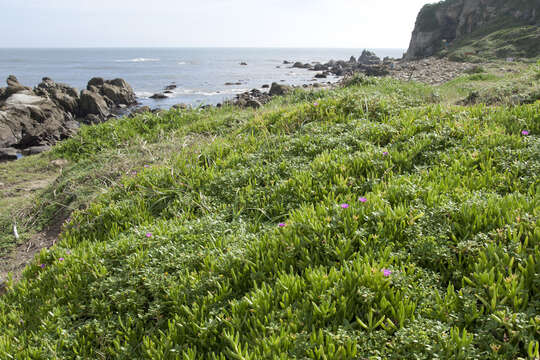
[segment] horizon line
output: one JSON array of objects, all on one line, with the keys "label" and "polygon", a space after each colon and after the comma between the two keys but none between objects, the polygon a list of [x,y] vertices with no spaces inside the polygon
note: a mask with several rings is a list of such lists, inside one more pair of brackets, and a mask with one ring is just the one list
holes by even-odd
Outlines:
[{"label": "horizon line", "polygon": [[90,46],[86,47],[76,46],[71,47],[69,46],[57,46],[47,47],[35,46],[24,47],[20,46],[14,47],[4,47],[0,46],[0,49],[6,50],[17,49],[356,49],[383,49],[402,50],[407,48],[399,47],[322,47],[310,47],[302,46],[298,47],[292,46]]}]

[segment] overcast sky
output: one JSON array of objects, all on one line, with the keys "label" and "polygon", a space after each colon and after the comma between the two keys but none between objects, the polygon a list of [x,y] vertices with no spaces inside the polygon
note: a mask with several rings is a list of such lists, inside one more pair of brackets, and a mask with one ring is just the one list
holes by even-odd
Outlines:
[{"label": "overcast sky", "polygon": [[0,47],[304,47],[407,48],[418,11],[430,0],[0,0]]}]

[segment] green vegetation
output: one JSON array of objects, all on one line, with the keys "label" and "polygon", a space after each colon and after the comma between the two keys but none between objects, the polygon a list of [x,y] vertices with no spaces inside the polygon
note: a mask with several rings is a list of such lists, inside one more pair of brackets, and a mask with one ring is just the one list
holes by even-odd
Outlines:
[{"label": "green vegetation", "polygon": [[[159,115],[145,114],[82,129],[79,135],[56,146],[49,158],[66,158],[72,163],[44,194],[83,194],[78,204],[90,201],[89,205],[73,213],[57,246],[40,253],[18,283],[9,283],[9,291],[0,298],[0,358],[13,359],[504,359],[539,357],[540,321],[540,102],[513,104],[504,100],[491,107],[485,105],[453,106],[467,91],[480,90],[486,83],[516,86],[537,75],[534,65],[511,77],[489,68],[438,88],[386,79],[352,78],[345,88],[310,92],[298,90],[257,110],[221,109],[173,110]],[[75,200],[61,197],[62,204]]]},{"label": "green vegetation", "polygon": [[504,26],[500,29],[500,24],[496,23],[490,27],[485,28],[467,35],[457,41],[447,50],[440,54],[446,56],[451,60],[458,61],[481,62],[491,59],[498,59],[511,57],[516,58],[534,58],[539,56],[540,52],[540,27],[533,25],[516,25]]}]

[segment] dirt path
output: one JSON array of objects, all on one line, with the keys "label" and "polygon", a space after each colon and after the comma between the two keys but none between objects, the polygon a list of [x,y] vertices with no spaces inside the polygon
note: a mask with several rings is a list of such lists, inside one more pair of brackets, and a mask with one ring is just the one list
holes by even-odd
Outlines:
[{"label": "dirt path", "polygon": [[[36,196],[52,184],[61,172],[61,167],[44,159],[43,161],[30,162],[27,166],[15,162],[8,164],[1,164],[0,169],[0,213],[3,229],[0,235],[4,247],[16,241],[13,232],[12,224],[21,223],[23,219],[28,219],[28,211],[33,205]],[[28,240],[18,244],[7,252],[0,252],[0,294],[5,290],[3,284],[7,279],[11,273],[14,280],[20,279],[23,270],[43,248],[48,248],[56,242],[62,226],[65,220],[65,216],[61,216],[40,232],[33,234]]]}]

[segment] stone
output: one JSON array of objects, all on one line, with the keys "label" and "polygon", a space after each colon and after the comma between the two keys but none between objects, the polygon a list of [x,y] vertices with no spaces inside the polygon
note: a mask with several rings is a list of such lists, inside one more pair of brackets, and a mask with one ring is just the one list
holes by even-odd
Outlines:
[{"label": "stone", "polygon": [[48,151],[50,150],[50,146],[46,145],[43,145],[39,146],[33,146],[22,150],[22,154],[26,156],[33,155]]},{"label": "stone", "polygon": [[165,99],[168,97],[165,94],[161,93],[156,93],[149,97],[152,99]]},{"label": "stone", "polygon": [[249,65],[245,62],[241,62],[240,65],[245,66]]},{"label": "stone", "polygon": [[260,108],[262,106],[261,102],[255,99],[250,99],[246,101],[245,106],[247,107],[256,108]]},{"label": "stone", "polygon": [[87,90],[91,90],[91,87],[94,86],[94,87],[98,88],[104,85],[105,82],[103,78],[97,77],[93,77],[95,78],[90,79],[87,85]]},{"label": "stone", "polygon": [[79,97],[78,90],[65,84],[55,83],[52,79],[45,77],[39,85],[34,89],[34,93],[42,97],[47,97],[67,112],[74,114],[79,114]]},{"label": "stone", "polygon": [[284,59],[283,64],[285,65],[294,64],[292,62],[285,60]]},{"label": "stone", "polygon": [[180,104],[176,104],[172,106],[173,109],[177,109],[178,110],[183,109],[187,109],[188,107],[187,105],[183,103],[178,103]]},{"label": "stone", "polygon": [[319,73],[315,75],[315,78],[319,79],[320,78],[327,78],[327,75],[324,73]]},{"label": "stone", "polygon": [[177,85],[173,84],[166,86],[164,90],[169,90],[167,91],[173,90],[177,88]]},{"label": "stone", "polygon": [[86,90],[81,91],[79,106],[80,110],[79,114],[84,117],[88,115],[96,115],[102,118],[105,118],[109,116],[109,107],[107,103],[103,97],[99,94],[92,91]]},{"label": "stone", "polygon": [[18,159],[18,155],[19,153],[17,149],[13,148],[0,148],[0,161],[5,161],[14,160]]},{"label": "stone", "polygon": [[263,87],[261,88],[265,89],[270,87],[270,85],[266,84],[265,84],[261,86]]},{"label": "stone", "polygon": [[286,85],[279,84],[275,82],[274,83],[273,82],[269,91],[269,95],[272,96],[280,95],[284,95],[291,91],[291,87]]},{"label": "stone", "polygon": [[151,112],[151,108],[148,106],[143,106],[136,109],[131,112],[131,115],[136,115],[140,114],[147,113]]},{"label": "stone", "polygon": [[376,56],[376,54],[370,51],[366,50],[364,50],[359,58],[357,62],[362,65],[376,65],[381,63],[381,62],[380,58]]},{"label": "stone", "polygon": [[51,160],[51,164],[55,166],[60,168],[64,167],[69,163],[68,160],[64,159],[57,159],[52,161]]}]

